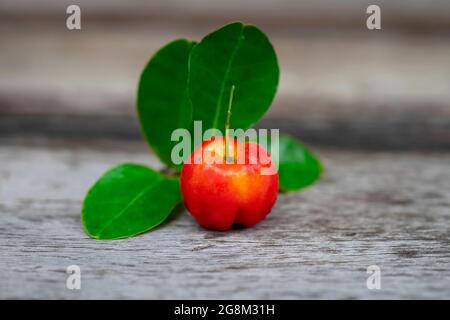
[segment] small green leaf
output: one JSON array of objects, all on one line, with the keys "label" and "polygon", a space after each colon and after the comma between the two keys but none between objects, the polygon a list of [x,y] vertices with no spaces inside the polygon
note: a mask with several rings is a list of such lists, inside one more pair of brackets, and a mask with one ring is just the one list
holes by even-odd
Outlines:
[{"label": "small green leaf", "polygon": [[[296,191],[309,186],[319,179],[323,170],[323,166],[317,156],[298,140],[286,134],[280,134],[279,139],[279,152],[278,157],[272,154],[272,159],[278,167],[279,179],[279,187],[280,191]],[[277,152],[273,149],[271,135],[259,134],[259,136],[250,138],[251,141],[259,143],[263,146],[270,152]]]},{"label": "small green leaf", "polygon": [[256,123],[269,108],[276,93],[279,76],[279,71],[276,54],[266,35],[254,26],[236,22],[227,25],[208,35],[192,49],[189,62],[189,69],[188,90],[193,108],[193,120],[202,120],[203,129],[216,128],[224,132],[227,115],[227,106],[232,86],[235,87],[233,102],[233,110],[231,119],[230,128],[238,128],[245,129]]},{"label": "small green leaf", "polygon": [[144,166],[133,164],[122,164],[106,172],[94,185],[88,192],[84,201],[81,217],[84,228],[91,237],[99,239],[115,239],[133,236],[151,229],[162,223],[181,200],[178,178],[172,178],[166,177],[155,171]]},{"label": "small green leaf", "polygon": [[191,50],[196,43],[183,39],[179,39],[172,42],[161,48],[151,59],[143,71],[139,82],[137,100],[137,110],[142,130],[150,146],[156,155],[166,164],[172,167],[176,167],[171,160],[171,152],[173,147],[177,142],[171,142],[171,135],[174,129],[183,128],[190,129],[192,120],[192,109],[187,93],[188,61]]},{"label": "small green leaf", "polygon": [[306,146],[296,139],[290,136],[282,134],[284,135],[280,135],[279,146],[279,183],[281,191],[295,191],[309,186],[319,179],[323,170],[323,167],[320,161]]}]

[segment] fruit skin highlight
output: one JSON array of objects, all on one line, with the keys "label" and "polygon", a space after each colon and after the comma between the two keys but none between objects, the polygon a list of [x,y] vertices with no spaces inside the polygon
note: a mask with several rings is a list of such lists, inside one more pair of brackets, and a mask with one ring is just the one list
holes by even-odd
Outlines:
[{"label": "fruit skin highlight", "polygon": [[[234,161],[228,163],[224,160],[220,163],[214,159],[225,159],[225,138],[217,137],[202,143],[192,154],[182,167],[181,176],[181,190],[186,207],[200,225],[207,229],[222,230],[229,230],[235,224],[251,227],[265,218],[270,212],[276,201],[278,192],[278,174],[268,152],[255,142],[242,142],[235,139],[228,139],[228,146],[232,153]],[[239,150],[245,150],[245,162],[237,161]],[[194,159],[200,159],[196,164]]]}]

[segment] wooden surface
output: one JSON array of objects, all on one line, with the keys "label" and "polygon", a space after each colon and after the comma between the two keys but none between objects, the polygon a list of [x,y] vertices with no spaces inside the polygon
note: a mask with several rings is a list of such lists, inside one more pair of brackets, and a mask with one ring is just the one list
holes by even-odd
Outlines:
[{"label": "wooden surface", "polygon": [[[382,10],[382,31],[368,31],[365,26],[367,2],[356,0],[333,1],[288,0],[226,1],[194,0],[153,1],[79,0],[82,11],[82,31],[68,31],[65,26],[65,8],[73,2],[42,0],[32,7],[27,0],[2,0],[0,10],[0,298],[232,298],[364,298],[450,298],[450,3],[446,0],[377,0]],[[182,207],[168,222],[154,231],[132,239],[104,242],[91,239],[83,232],[79,215],[84,194],[102,172],[122,162],[140,162],[158,168],[158,162],[143,143],[135,113],[135,98],[138,75],[156,49],[178,37],[198,39],[212,30],[234,19],[256,24],[268,34],[277,52],[282,73],[275,103],[259,125],[291,133],[313,146],[324,160],[327,172],[317,185],[300,193],[282,194],[269,218],[255,227],[223,233],[202,230]],[[66,290],[66,267],[75,264],[82,268],[82,290]],[[372,292],[366,288],[366,268],[372,264],[381,267],[382,290]]]},{"label": "wooden surface", "polygon": [[[143,143],[91,142],[91,144],[62,141],[57,143],[0,145],[0,298],[157,298],[208,299],[259,298],[263,299],[310,298],[450,298],[450,169],[450,153],[402,153],[342,151],[327,149],[316,150],[324,160],[326,168],[325,176],[316,186],[301,193],[282,194],[269,218],[253,228],[221,232],[207,231],[199,227],[185,210],[180,210],[170,221],[154,231],[134,238],[116,241],[95,241],[85,234],[80,223],[80,206],[86,190],[104,170],[121,162],[129,161],[159,166]],[[80,265],[82,274],[82,288],[78,292],[65,289],[66,267],[73,264]],[[366,288],[366,267],[376,264],[381,268],[382,290],[372,292]]]},{"label": "wooden surface", "polygon": [[165,24],[173,25],[180,24],[186,27],[203,25],[214,26],[234,20],[250,21],[258,25],[265,24],[277,29],[294,29],[298,31],[309,28],[350,29],[359,29],[365,26],[366,8],[373,3],[381,7],[382,13],[383,29],[389,29],[409,33],[448,33],[450,29],[450,3],[446,0],[410,0],[406,2],[402,0],[341,0],[337,3],[333,0],[322,0],[318,1],[306,0],[229,0],[225,1],[213,0],[155,0],[149,1],[129,0],[125,3],[120,0],[78,0],[74,2],[70,0],[53,1],[49,0],[39,0],[39,6],[31,6],[28,0],[3,0],[0,4],[0,20],[13,20],[28,21],[33,19],[39,21],[50,19],[57,23],[62,21],[61,17],[68,5],[76,3],[81,8],[83,15],[89,19],[99,20],[125,24],[141,23],[158,25]]}]

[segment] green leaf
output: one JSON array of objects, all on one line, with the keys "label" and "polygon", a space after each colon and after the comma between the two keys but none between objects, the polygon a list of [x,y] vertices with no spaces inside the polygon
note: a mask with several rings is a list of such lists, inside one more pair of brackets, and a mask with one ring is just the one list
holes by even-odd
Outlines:
[{"label": "green leaf", "polygon": [[[280,134],[279,139],[279,152],[278,156],[272,155],[272,159],[278,167],[279,179],[279,187],[280,191],[296,191],[311,185],[319,179],[323,170],[323,166],[317,156],[306,146],[301,142],[293,137],[286,134]],[[259,143],[269,151],[269,153],[276,152],[276,150],[272,150],[272,139],[271,135],[261,133],[256,137],[250,137],[250,141]]]},{"label": "green leaf", "polygon": [[302,143],[293,137],[284,134],[280,135],[279,146],[279,180],[280,190],[285,191],[295,191],[309,186],[319,179],[323,170],[323,167],[319,159]]},{"label": "green leaf", "polygon": [[216,128],[224,132],[227,115],[227,106],[232,86],[235,86],[231,121],[230,128],[240,128],[245,129],[250,127],[258,121],[270,106],[277,90],[279,75],[279,70],[275,51],[265,34],[254,26],[236,22],[227,25],[208,35],[192,49],[189,62],[189,70],[188,89],[193,109],[193,120],[202,120],[203,129]]},{"label": "green leaf", "polygon": [[151,229],[162,223],[181,200],[178,178],[172,178],[166,177],[155,171],[144,166],[133,164],[122,164],[106,172],[94,185],[87,194],[83,205],[81,217],[84,228],[91,237],[99,239],[115,239],[133,236]]},{"label": "green leaf", "polygon": [[171,142],[171,135],[174,129],[181,128],[190,129],[192,120],[192,109],[187,93],[188,61],[190,53],[195,43],[184,39],[180,39],[172,42],[161,48],[151,59],[143,71],[139,82],[137,100],[137,108],[140,124],[147,141],[154,153],[166,164],[172,167],[176,167],[171,160],[171,152],[173,147],[177,142]]}]

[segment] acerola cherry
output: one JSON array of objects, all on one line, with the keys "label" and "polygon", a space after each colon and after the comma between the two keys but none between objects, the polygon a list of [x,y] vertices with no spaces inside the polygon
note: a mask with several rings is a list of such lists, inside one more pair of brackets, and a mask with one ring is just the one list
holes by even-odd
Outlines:
[{"label": "acerola cherry", "polygon": [[216,138],[204,142],[192,154],[182,167],[181,176],[181,189],[186,207],[200,225],[208,229],[227,230],[231,228],[234,223],[248,227],[255,225],[269,214],[276,200],[278,192],[278,174],[268,152],[255,142],[242,142],[235,139],[228,139],[228,155],[225,151],[225,138]]}]

